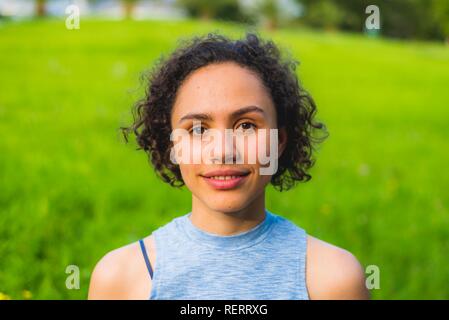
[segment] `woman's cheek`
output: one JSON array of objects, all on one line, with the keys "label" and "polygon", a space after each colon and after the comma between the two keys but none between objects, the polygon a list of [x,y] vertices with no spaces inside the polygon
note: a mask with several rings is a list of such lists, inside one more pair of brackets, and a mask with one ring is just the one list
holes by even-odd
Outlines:
[{"label": "woman's cheek", "polygon": [[188,164],[180,164],[180,169],[183,180],[187,186],[191,185],[193,183],[195,175],[195,167],[199,166],[198,165]]},{"label": "woman's cheek", "polygon": [[237,144],[237,151],[243,160],[244,164],[255,166],[257,166],[258,161],[257,158],[257,136],[256,134],[252,134],[248,136],[246,136],[243,140],[242,138],[242,143]]},{"label": "woman's cheek", "polygon": [[265,160],[271,156],[270,149],[270,142],[269,129],[260,129],[258,133],[257,138],[257,142],[255,146],[255,151],[257,155],[258,163],[261,166],[265,166],[267,160]]}]

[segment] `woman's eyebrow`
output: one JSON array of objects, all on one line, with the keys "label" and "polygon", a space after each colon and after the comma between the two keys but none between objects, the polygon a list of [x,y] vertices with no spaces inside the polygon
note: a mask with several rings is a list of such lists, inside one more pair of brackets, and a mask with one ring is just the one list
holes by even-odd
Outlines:
[{"label": "woman's eyebrow", "polygon": [[263,109],[257,106],[247,106],[235,111],[230,115],[234,118],[235,118],[247,113],[252,112],[257,112],[262,114],[263,116],[265,113]]},{"label": "woman's eyebrow", "polygon": [[181,123],[182,121],[191,119],[198,120],[207,121],[207,120],[211,121],[212,119],[211,115],[206,113],[188,113],[179,120],[178,123]]},{"label": "woman's eyebrow", "polygon": [[[181,119],[177,122],[180,123],[186,120],[192,120],[211,121],[214,119],[213,118],[210,114],[206,113],[189,113],[180,118]],[[263,116],[265,113],[263,109],[257,106],[246,106],[231,113],[231,117],[234,118],[238,117],[244,114],[251,112],[256,112],[261,113]]]}]

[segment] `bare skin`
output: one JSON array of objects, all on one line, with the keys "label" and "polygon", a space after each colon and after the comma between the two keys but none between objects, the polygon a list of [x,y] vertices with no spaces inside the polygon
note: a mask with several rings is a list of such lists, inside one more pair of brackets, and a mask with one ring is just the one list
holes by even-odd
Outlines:
[{"label": "bare skin", "polygon": [[[230,62],[208,65],[193,72],[183,83],[179,89],[172,113],[172,128],[192,129],[192,115],[202,115],[202,129],[248,128],[263,129],[277,128],[276,111],[270,96],[258,76],[248,70]],[[265,213],[265,187],[269,184],[271,176],[258,175],[259,163],[249,164],[180,164],[180,168],[185,184],[192,194],[192,223],[202,230],[219,235],[232,235],[251,229],[263,220]],[[307,290],[311,299],[369,299],[369,293],[365,286],[365,276],[362,266],[350,252],[308,235],[306,273]],[[88,299],[148,299],[153,286],[137,242],[109,252],[98,262],[92,274]],[[224,167],[241,169],[249,172],[245,182],[234,189],[224,191],[215,189],[205,183],[203,175],[209,170],[220,169]],[[144,239],[152,267],[156,265],[157,251],[152,234]],[[278,154],[282,154],[288,138],[283,129],[279,127]],[[240,112],[248,106],[256,106],[261,110]],[[246,152],[257,152],[257,148],[247,148]],[[208,116],[206,121],[204,115]]]}]

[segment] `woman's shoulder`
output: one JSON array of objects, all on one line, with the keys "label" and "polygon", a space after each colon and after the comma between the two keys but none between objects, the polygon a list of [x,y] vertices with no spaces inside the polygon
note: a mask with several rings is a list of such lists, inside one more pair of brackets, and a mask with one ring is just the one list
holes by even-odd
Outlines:
[{"label": "woman's shoulder", "polygon": [[[148,299],[151,288],[151,280],[138,241],[113,250],[104,255],[96,264],[92,273],[90,282],[88,298],[91,299]],[[156,257],[154,247],[153,235],[150,235],[143,239],[151,263],[153,266]],[[135,283],[142,283],[142,286],[136,286]]]},{"label": "woman's shoulder", "polygon": [[309,235],[307,237],[307,260],[306,265],[307,283],[310,299],[369,299],[369,292],[366,287],[365,282],[365,273],[359,261],[351,252]]}]

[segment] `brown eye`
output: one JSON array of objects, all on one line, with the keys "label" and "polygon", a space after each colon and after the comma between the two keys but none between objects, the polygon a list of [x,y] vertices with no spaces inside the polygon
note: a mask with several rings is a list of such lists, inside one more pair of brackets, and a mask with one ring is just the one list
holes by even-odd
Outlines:
[{"label": "brown eye", "polygon": [[245,131],[248,130],[257,128],[256,127],[253,123],[247,122],[243,122],[245,123],[241,123],[237,128],[237,129],[241,129]]}]

